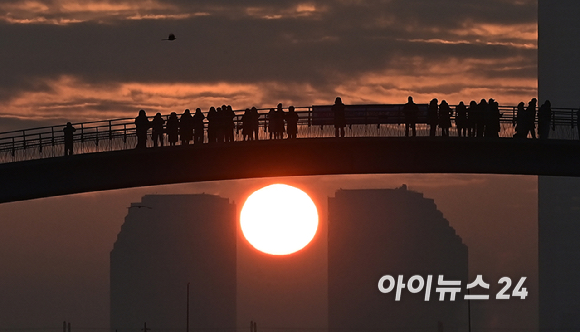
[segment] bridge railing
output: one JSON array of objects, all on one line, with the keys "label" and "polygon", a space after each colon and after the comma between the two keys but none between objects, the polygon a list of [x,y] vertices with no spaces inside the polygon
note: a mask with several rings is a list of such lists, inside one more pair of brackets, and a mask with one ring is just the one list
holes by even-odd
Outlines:
[{"label": "bridge railing", "polygon": [[[60,156],[64,155],[64,125],[39,127],[0,133],[0,163],[12,162]],[[132,149],[136,144],[136,136],[134,118],[120,118],[116,119],[71,124],[77,129],[73,136],[74,154]],[[402,113],[402,105],[383,105],[390,108],[389,117],[374,105],[357,105],[359,111],[356,118],[347,116],[346,137],[397,137],[404,136],[404,117]],[[319,112],[315,107],[295,107],[296,111],[299,116],[297,137],[317,138],[322,137],[335,137],[332,114]],[[552,112],[550,138],[579,140],[578,119],[578,109],[554,108]],[[512,106],[501,106],[500,137],[513,137],[515,132],[517,109]],[[260,140],[269,139],[267,109],[259,109],[259,132],[258,136]],[[243,110],[237,110],[235,114],[235,141],[244,141],[242,121]],[[416,124],[418,136],[429,136],[429,126],[423,120]],[[457,136],[457,129],[452,115],[453,126],[450,130],[450,136]],[[204,136],[207,143],[207,121]],[[164,134],[164,145],[167,145],[167,136]],[[165,121],[170,116],[164,114]],[[149,138],[148,146],[153,145]]]}]

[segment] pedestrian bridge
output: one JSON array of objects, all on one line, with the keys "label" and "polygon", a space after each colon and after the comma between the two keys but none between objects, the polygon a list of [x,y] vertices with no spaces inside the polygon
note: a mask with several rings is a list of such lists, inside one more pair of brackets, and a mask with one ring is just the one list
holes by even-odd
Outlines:
[{"label": "pedestrian bridge", "polygon": [[504,138],[488,139],[484,138],[430,137],[348,137],[344,138],[301,138],[293,140],[268,140],[166,147],[86,153],[65,157],[55,157],[0,164],[0,203],[87,192],[176,183],[287,176],[301,176],[347,174],[412,173],[467,173],[580,176],[580,142],[568,140],[535,140]]},{"label": "pedestrian bridge", "polygon": [[234,142],[207,143],[207,121],[205,129],[205,144],[167,146],[167,136],[164,147],[153,148],[150,140],[146,149],[136,150],[135,120],[131,118],[79,123],[74,123],[74,155],[64,157],[63,125],[19,130],[0,133],[0,203],[85,192],[188,182],[225,180],[261,177],[345,174],[406,173],[474,173],[580,176],[579,150],[578,109],[553,109],[549,139],[513,139],[517,113],[514,106],[502,106],[499,137],[458,137],[457,127],[450,128],[450,137],[429,137],[429,126],[419,118],[417,125],[417,137],[404,137],[404,123],[403,105],[375,105],[346,105],[346,138],[335,138],[330,105],[298,107],[298,139],[270,139],[268,109],[259,110],[256,126],[259,130],[255,141],[245,141],[243,111],[235,111],[229,128],[234,131]]}]

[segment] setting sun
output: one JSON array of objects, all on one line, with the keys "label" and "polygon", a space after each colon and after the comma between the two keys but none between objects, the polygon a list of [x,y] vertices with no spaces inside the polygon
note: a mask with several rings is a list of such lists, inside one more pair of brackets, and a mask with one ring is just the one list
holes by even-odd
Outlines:
[{"label": "setting sun", "polygon": [[280,184],[274,184],[255,191],[247,199],[241,211],[240,218],[241,228],[244,236],[254,248],[268,254],[275,255],[287,255],[302,249],[311,241],[316,233],[318,225],[318,216],[317,209],[311,198],[303,191],[291,186]]}]

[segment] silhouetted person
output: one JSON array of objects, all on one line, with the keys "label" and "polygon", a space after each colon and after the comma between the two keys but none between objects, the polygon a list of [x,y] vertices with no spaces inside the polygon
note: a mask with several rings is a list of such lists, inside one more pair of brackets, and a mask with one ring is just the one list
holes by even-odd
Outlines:
[{"label": "silhouetted person", "polygon": [[225,127],[225,141],[228,142],[234,142],[235,135],[234,130],[235,132],[235,118],[236,116],[234,111],[233,110],[231,105],[229,105],[225,107],[224,115]]},{"label": "silhouetted person", "polygon": [[267,115],[268,125],[269,138],[271,139],[275,138],[276,126],[277,121],[276,120],[277,115],[275,109],[271,108],[268,113]]},{"label": "silhouetted person", "polygon": [[469,107],[467,110],[467,116],[468,136],[470,137],[475,137],[476,120],[478,109],[478,105],[476,101],[472,100],[470,103]]},{"label": "silhouetted person", "polygon": [[221,143],[225,142],[225,135],[227,119],[227,115],[225,113],[227,112],[226,107],[226,105],[222,105],[222,107],[218,107],[216,110],[217,115],[216,120],[217,118],[216,125],[216,132],[217,142]]},{"label": "silhouetted person", "polygon": [[499,110],[499,105],[494,99],[490,99],[488,105],[488,112],[486,118],[485,137],[499,137],[499,133],[501,129],[500,123],[500,119],[502,115]]},{"label": "silhouetted person", "polygon": [[429,124],[430,128],[430,137],[434,137],[436,136],[437,126],[439,121],[438,112],[438,100],[434,97],[429,104],[427,114],[427,123]]},{"label": "silhouetted person", "polygon": [[549,137],[551,120],[552,115],[551,104],[550,100],[546,100],[542,105],[538,111],[538,135],[539,139],[546,139]]},{"label": "silhouetted person", "polygon": [[452,110],[448,104],[445,100],[442,100],[442,101],[439,107],[439,125],[441,129],[442,137],[449,137],[449,129],[451,126],[451,120]]},{"label": "silhouetted person", "polygon": [[297,125],[298,123],[299,117],[295,110],[294,106],[289,106],[288,111],[288,112],[285,117],[285,118],[287,125],[287,129],[288,139],[293,139],[297,138],[297,133],[298,129]]},{"label": "silhouetted person", "polygon": [[253,136],[254,141],[255,140],[258,140],[259,128],[259,115],[258,111],[256,107],[252,107],[250,111],[251,111],[251,125],[254,138]]},{"label": "silhouetted person", "polygon": [[157,147],[159,142],[159,144],[162,148],[164,144],[164,128],[165,120],[162,118],[161,113],[156,113],[155,117],[153,118],[151,122],[152,134],[152,138],[154,146],[155,147]]},{"label": "silhouetted person", "polygon": [[335,137],[339,137],[339,131],[340,133],[340,137],[345,137],[346,117],[345,110],[345,106],[342,102],[341,97],[336,97],[335,102],[331,109],[333,113],[334,121],[335,133]]},{"label": "silhouetted person", "polygon": [[486,119],[485,118],[488,112],[488,104],[486,100],[482,99],[478,105],[477,110],[475,118],[475,125],[476,137],[484,137],[485,129],[485,123]]},{"label": "silhouetted person", "polygon": [[208,123],[208,141],[209,143],[213,143],[217,142],[217,130],[219,119],[218,120],[219,115],[217,113],[216,109],[212,106],[209,110],[207,117]]},{"label": "silhouetted person", "polygon": [[138,115],[135,119],[136,134],[137,138],[137,143],[136,148],[141,149],[146,148],[147,134],[148,130],[150,127],[150,122],[148,119],[144,110],[140,110]]},{"label": "silhouetted person", "polygon": [[192,117],[189,109],[186,109],[180,118],[180,138],[183,146],[184,145],[188,145],[190,141],[194,140],[193,139],[193,117]]},{"label": "silhouetted person", "polygon": [[514,138],[525,138],[527,134],[528,130],[526,127],[525,114],[525,106],[524,102],[520,102],[517,107],[516,115],[515,130]]},{"label": "silhouetted person", "polygon": [[205,116],[202,112],[200,108],[197,108],[196,111],[193,116],[194,141],[194,145],[196,143],[203,143],[204,141],[204,122]]},{"label": "silhouetted person", "polygon": [[458,135],[458,137],[467,137],[468,131],[468,127],[467,108],[462,100],[456,107],[456,114],[455,121],[457,129]]},{"label": "silhouetted person", "polygon": [[65,156],[72,155],[73,155],[73,150],[74,132],[77,130],[72,126],[71,122],[67,122],[66,126],[63,128],[64,138],[64,150],[65,148],[64,154]]},{"label": "silhouetted person", "polygon": [[412,136],[415,137],[416,135],[416,125],[418,113],[418,106],[414,103],[413,98],[409,95],[408,101],[403,107],[404,116],[405,122],[405,136],[409,138],[409,130],[412,129]]},{"label": "silhouetted person", "polygon": [[284,122],[285,118],[285,113],[283,110],[282,104],[280,102],[277,106],[276,113],[276,118],[275,116],[276,121],[275,128],[276,126],[275,135],[277,139],[283,139],[284,134],[285,130],[285,126]]},{"label": "silhouetted person", "polygon": [[524,136],[526,139],[528,135],[528,131],[530,133],[532,138],[535,139],[536,137],[535,128],[536,108],[537,104],[537,100],[536,98],[532,98],[527,107],[524,114],[525,114],[524,118],[526,123],[525,128],[526,126],[527,131]]},{"label": "silhouetted person", "polygon": [[171,112],[171,113],[167,121],[166,128],[167,135],[168,137],[168,141],[170,146],[175,146],[176,142],[178,141],[179,131],[179,120],[175,112]]}]

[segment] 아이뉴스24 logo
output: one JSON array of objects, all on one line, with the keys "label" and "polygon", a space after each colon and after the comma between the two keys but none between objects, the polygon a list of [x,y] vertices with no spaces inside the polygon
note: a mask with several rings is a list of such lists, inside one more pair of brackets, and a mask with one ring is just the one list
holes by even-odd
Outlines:
[{"label": "\uc544\uc774\ub274\uc2a424 logo", "polygon": [[[395,301],[400,301],[402,290],[406,288],[410,293],[416,294],[425,289],[425,302],[430,300],[433,276],[429,275],[425,278],[419,275],[415,275],[409,278],[405,283],[403,275],[398,275],[397,280],[392,275],[385,275],[379,279],[378,288],[381,293],[389,293],[396,289]],[[497,284],[505,284],[501,290],[496,294],[495,299],[502,300],[506,300],[512,297],[518,297],[525,300],[528,294],[527,289],[523,287],[526,277],[521,277],[513,289],[510,296],[509,290],[512,284],[511,278],[507,277],[501,277]],[[444,275],[439,275],[437,281],[437,286],[435,290],[439,295],[439,301],[444,301],[448,292],[450,301],[455,301],[457,293],[461,292],[461,280],[444,280]],[[464,300],[489,300],[490,294],[477,294],[479,295],[470,294],[470,290],[478,286],[484,289],[489,289],[490,285],[484,281],[482,275],[478,275],[473,282],[466,285],[466,289],[468,293],[464,295]]]}]

